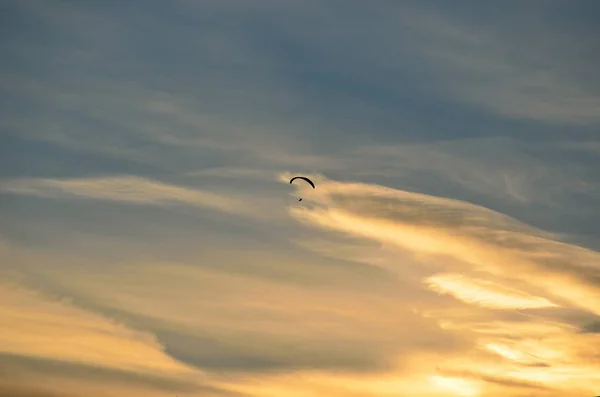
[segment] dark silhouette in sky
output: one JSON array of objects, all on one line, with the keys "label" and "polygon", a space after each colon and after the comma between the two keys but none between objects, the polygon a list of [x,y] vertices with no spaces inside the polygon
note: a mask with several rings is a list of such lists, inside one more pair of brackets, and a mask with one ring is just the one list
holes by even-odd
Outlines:
[{"label": "dark silhouette in sky", "polygon": [[[301,179],[306,181],[307,182],[315,189],[315,185],[309,178],[301,176],[296,176],[290,179],[290,183],[291,185],[293,181],[297,179]],[[299,201],[302,201],[302,198],[300,198]]]}]

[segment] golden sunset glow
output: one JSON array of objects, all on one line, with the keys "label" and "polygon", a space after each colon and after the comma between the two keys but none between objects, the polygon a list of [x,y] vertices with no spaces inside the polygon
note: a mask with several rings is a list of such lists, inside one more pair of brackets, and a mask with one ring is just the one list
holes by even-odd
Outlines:
[{"label": "golden sunset glow", "polygon": [[79,2],[8,0],[2,4],[0,160],[0,397],[591,397],[600,395],[600,102],[597,7],[583,2],[463,4],[439,0],[420,2],[251,2],[247,1]]}]

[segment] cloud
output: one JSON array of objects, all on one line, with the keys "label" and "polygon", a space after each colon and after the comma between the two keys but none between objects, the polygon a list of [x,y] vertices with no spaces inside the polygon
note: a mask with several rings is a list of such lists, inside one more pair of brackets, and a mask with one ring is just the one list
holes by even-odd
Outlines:
[{"label": "cloud", "polygon": [[433,290],[442,294],[448,294],[466,302],[481,305],[486,307],[504,309],[534,308],[553,307],[557,306],[548,300],[543,298],[536,297],[486,280],[479,280],[466,277],[459,274],[439,274],[428,278],[424,282]]},{"label": "cloud", "polygon": [[[146,262],[109,267],[99,273],[90,269],[83,271],[76,266],[60,264],[61,272],[43,272],[43,287],[56,294],[69,296],[78,304],[116,316],[125,322],[151,331],[165,347],[166,353],[180,361],[203,370],[264,374],[272,372],[298,371],[304,369],[361,372],[378,372],[388,367],[391,351],[445,350],[444,340],[456,340],[447,347],[454,350],[460,343],[455,334],[438,334],[438,327],[398,304],[394,296],[373,296],[371,288],[357,289],[340,280],[322,285],[298,281],[299,277],[274,278],[255,272],[244,275],[217,268],[212,269],[172,264],[150,264]],[[258,256],[245,252],[246,261],[258,260]],[[24,276],[31,282],[42,274]],[[414,334],[411,329],[420,328],[424,334]],[[285,268],[286,264],[279,262],[276,266]],[[220,261],[227,259],[221,254]],[[319,270],[313,266],[311,272]]]},{"label": "cloud", "polygon": [[[567,386],[576,382],[583,391],[590,392],[597,379],[595,361],[598,353],[588,347],[598,335],[580,333],[580,325],[549,310],[580,311],[591,319],[595,301],[572,301],[571,294],[594,290],[593,284],[565,276],[594,271],[597,253],[556,241],[556,236],[487,209],[469,203],[366,184],[334,181],[318,174],[310,176],[318,184],[303,206],[293,205],[289,210],[294,219],[323,227],[321,242],[315,250],[348,261],[333,268],[327,259],[291,253],[286,245],[268,250],[231,245],[226,251],[200,249],[180,261],[152,255],[159,248],[148,246],[148,255],[138,259],[124,251],[121,260],[102,260],[108,253],[82,258],[76,244],[71,251],[23,250],[4,244],[3,263],[13,263],[9,277],[45,293],[28,295],[15,287],[2,290],[8,327],[1,327],[14,336],[2,350],[17,355],[102,366],[123,372],[102,375],[103,379],[122,377],[134,395],[146,386],[159,393],[149,377],[142,386],[128,371],[139,371],[186,383],[201,373],[206,382],[197,381],[189,395],[211,395],[203,387],[267,397],[298,393],[346,397],[352,393],[369,396],[403,393],[432,396],[441,392],[459,396],[468,388],[472,394],[501,395],[507,391],[572,392]],[[547,287],[547,267],[557,280],[564,280],[560,292]],[[366,243],[348,245],[348,240],[332,238],[331,231],[341,232]],[[96,342],[76,348],[73,332]],[[116,352],[88,350],[100,344],[109,346]],[[128,247],[123,243],[110,249],[113,256]],[[381,266],[386,272],[366,272],[367,266]],[[288,185],[290,174],[281,174],[278,180]],[[53,343],[35,339],[37,334],[53,339]],[[302,247],[311,248],[311,239],[303,239]],[[76,390],[92,387],[92,379]],[[65,367],[65,375],[79,371]],[[361,264],[349,265],[358,255]]]},{"label": "cloud", "polygon": [[[48,301],[40,293],[3,283],[0,293],[2,297],[2,339],[1,352],[80,363],[144,371],[161,371],[165,373],[189,373],[189,369],[170,359],[161,352],[162,348],[151,335],[129,329],[123,325],[98,315],[80,309],[65,301]],[[65,329],[70,329],[69,333],[85,335],[81,340],[64,334]],[[128,354],[119,353],[122,345],[127,345]],[[86,346],[96,346],[96,348],[82,349],[82,342]],[[40,325],[44,327],[44,333],[39,333]]]},{"label": "cloud", "polygon": [[36,377],[45,377],[70,378],[75,377],[81,380],[122,383],[127,383],[133,386],[140,386],[152,389],[162,390],[166,392],[188,392],[197,390],[200,386],[190,380],[178,379],[174,377],[164,376],[159,372],[153,373],[145,373],[134,370],[127,370],[114,368],[109,364],[104,366],[88,364],[66,360],[41,358],[30,355],[7,354],[3,352],[0,356],[0,368],[4,376],[10,375],[15,378]]},{"label": "cloud", "polygon": [[[538,143],[530,144],[505,137],[488,138],[456,139],[431,143],[407,143],[395,145],[369,145],[358,148],[351,155],[358,159],[351,166],[362,169],[359,175],[375,176],[380,175],[395,179],[427,191],[447,191],[451,189],[464,195],[468,192],[483,197],[492,197],[507,202],[553,206],[557,205],[567,189],[571,191],[582,190],[580,183],[582,176],[580,171],[564,163],[559,165],[544,160],[537,152],[547,153],[551,151],[547,146]],[[555,157],[560,153],[553,152],[551,157]]]},{"label": "cloud", "polygon": [[[186,256],[183,263],[163,262],[151,256],[138,260],[128,254],[122,261],[100,264],[102,256],[87,260],[84,267],[74,254],[30,250],[16,254],[14,248],[5,249],[5,257],[20,264],[12,269],[18,280],[46,292],[44,296],[69,297],[66,303],[85,312],[95,312],[150,335],[149,343],[183,368],[208,374],[228,373],[228,380],[213,385],[237,392],[263,396],[286,394],[292,387],[299,392],[345,396],[349,392],[373,397],[387,393],[461,393],[451,385],[469,385],[472,394],[501,395],[506,389],[572,392],[567,386],[576,381],[582,391],[589,392],[596,380],[598,352],[585,346],[595,343],[596,333],[582,333],[583,319],[595,320],[597,284],[580,276],[594,274],[598,253],[557,241],[557,237],[493,211],[469,203],[366,184],[334,181],[323,175],[309,175],[318,185],[303,205],[289,208],[292,218],[324,229],[319,245],[313,246],[310,239],[302,239],[300,246],[348,261],[346,265],[331,269],[327,259],[295,254],[279,255],[231,245],[226,252],[203,250],[201,254]],[[25,347],[35,346],[28,338],[28,322],[12,313]],[[366,243],[348,245],[349,240],[332,238],[332,230]],[[14,302],[27,303],[23,296],[3,300],[17,312],[22,312]],[[117,356],[103,365],[126,369],[135,364],[120,363]],[[71,361],[61,350],[49,350],[47,356]],[[383,267],[383,273],[365,273],[368,266]],[[13,339],[13,354],[26,354]],[[53,319],[63,328],[73,321]],[[289,174],[281,174],[278,179],[287,185]],[[47,322],[45,335],[56,335]],[[101,358],[85,353],[93,363]],[[219,265],[205,266],[215,260]]]},{"label": "cloud", "polygon": [[[540,121],[548,123],[563,123],[577,125],[594,125],[600,123],[600,93],[591,86],[580,82],[572,70],[586,70],[593,62],[585,57],[585,50],[590,48],[589,37],[582,38],[581,45],[574,49],[571,41],[565,40],[566,32],[560,32],[548,23],[539,25],[535,31],[527,24],[533,14],[524,12],[520,21],[514,21],[510,31],[493,25],[500,20],[490,20],[485,29],[478,28],[475,22],[467,17],[414,9],[402,20],[418,38],[419,47],[414,50],[429,60],[430,67],[434,70],[432,76],[438,84],[448,90],[451,95],[474,106],[490,110],[502,116]],[[537,47],[537,51],[530,51],[530,47]],[[565,65],[572,65],[571,69],[565,69]],[[556,62],[561,57],[563,62]]]},{"label": "cloud", "polygon": [[212,208],[222,211],[235,213],[240,212],[241,203],[233,199],[215,194],[201,191],[162,183],[134,176],[110,176],[106,177],[67,179],[52,179],[34,178],[4,181],[0,186],[1,191],[12,193],[57,198],[82,198],[148,205],[158,205],[181,204]]},{"label": "cloud", "polygon": [[[7,283],[7,278],[0,286],[1,305],[0,368],[0,389],[12,395],[35,396],[75,396],[85,392],[94,394],[102,390],[112,390],[109,395],[142,395],[157,396],[169,392],[185,395],[239,396],[218,386],[202,372],[175,360],[167,354],[152,334],[131,328],[123,323],[103,315],[78,307],[70,298],[56,299],[34,290],[24,288],[13,282]],[[37,387],[26,386],[33,384]]]},{"label": "cloud", "polygon": [[272,179],[273,171],[269,169],[260,169],[237,167],[217,167],[213,168],[208,168],[195,171],[189,171],[186,175],[194,177],[209,177],[222,178],[245,179],[251,179],[268,180]]},{"label": "cloud", "polygon": [[[8,61],[1,64],[6,116],[1,119],[2,192],[0,269],[0,295],[0,394],[143,396],[284,396],[379,397],[389,395],[590,396],[598,383],[599,253],[573,244],[596,240],[597,164],[592,134],[598,120],[598,96],[591,30],[574,30],[558,5],[516,9],[509,5],[487,7],[395,4],[371,10],[367,19],[361,1],[339,4],[273,2],[266,8],[243,2],[185,2],[141,7],[11,2],[3,44]],[[210,219],[193,215],[202,210],[245,217]],[[298,173],[313,178],[318,189],[288,180]],[[552,25],[554,16],[567,24]]]},{"label": "cloud", "polygon": [[591,321],[583,326],[581,331],[585,333],[600,333],[600,321]]},{"label": "cloud", "polygon": [[[585,358],[585,338],[578,336],[580,324],[544,328],[543,324],[565,321],[551,312],[560,306],[573,311],[587,311],[587,319],[593,319],[600,311],[600,292],[597,277],[599,271],[600,253],[560,242],[557,236],[526,225],[496,212],[469,203],[373,185],[331,181],[321,176],[318,194],[313,195],[310,205],[290,208],[290,215],[306,224],[377,242],[383,246],[395,247],[398,252],[411,252],[414,256],[411,266],[424,266],[422,281],[436,292],[453,296],[469,307],[449,307],[423,311],[428,317],[438,319],[444,328],[455,329],[451,324],[461,324],[482,347],[481,352],[487,351],[519,365],[509,376],[502,375],[502,365],[482,356],[477,360],[472,352],[465,364],[453,363],[455,367],[473,368],[473,361],[479,361],[481,377],[489,379],[500,376],[502,382],[523,382],[532,380],[541,387],[559,388],[577,379],[582,388],[595,382],[593,359]],[[519,310],[509,323],[491,326],[491,333],[470,322],[476,319],[493,324],[498,315],[483,309]],[[403,275],[402,263],[390,257],[372,263]],[[569,364],[567,356],[581,364]],[[516,326],[523,321],[522,330]],[[534,310],[530,316],[524,311]],[[289,175],[282,175],[282,182]]]},{"label": "cloud", "polygon": [[[127,330],[140,330],[132,334],[131,339],[140,343],[144,334],[158,351],[137,352],[124,341],[113,346],[123,348],[121,354],[100,348],[91,362],[125,372],[93,372],[107,381],[121,377],[130,388],[141,380],[126,371],[133,369],[138,359],[153,365],[172,360],[184,369],[145,371],[188,381],[189,377],[176,375],[189,369],[208,376],[206,385],[262,397],[260,384],[281,376],[303,377],[306,372],[364,374],[374,377],[393,366],[402,365],[395,352],[453,351],[463,345],[458,335],[440,329],[433,323],[399,304],[391,285],[371,284],[363,274],[345,274],[348,270],[322,272],[318,263],[304,264],[302,256],[295,267],[288,258],[266,260],[269,256],[242,249],[235,253],[256,270],[255,261],[262,261],[262,266],[279,272],[236,271],[223,265],[231,262],[231,258],[223,254],[213,258],[205,253],[196,261],[219,260],[223,264],[208,270],[195,264],[158,263],[145,259],[138,262],[94,264],[97,259],[88,258],[84,265],[78,257],[47,251],[18,252],[14,247],[3,259],[21,264],[11,277],[41,291],[39,305],[31,308],[31,330],[54,340],[48,353],[36,352],[24,319],[8,316],[7,321],[20,325],[20,333],[10,328],[13,357],[6,361],[15,363],[13,372],[25,376],[17,354],[68,361],[91,354],[100,343],[84,332],[93,328],[94,323],[85,316],[106,318]],[[26,299],[16,295],[13,299],[3,300],[14,312],[25,313]],[[130,357],[134,364],[118,365],[111,360],[101,361],[102,354],[114,355],[113,360]],[[76,316],[59,321],[57,311],[69,309]],[[65,376],[86,372],[83,368],[63,367]],[[88,342],[76,349],[67,345],[82,340],[72,335],[85,335]],[[196,381],[196,389],[188,395],[204,395]],[[78,378],[89,386],[93,376]],[[38,311],[48,314],[46,319],[35,317]],[[144,384],[150,387],[153,379],[146,379]],[[41,260],[46,265],[45,269],[37,265]],[[82,329],[74,328],[71,324],[81,324]],[[218,374],[226,374],[225,379],[219,379]],[[152,386],[157,394],[160,388]]]},{"label": "cloud", "polygon": [[458,264],[447,268],[465,271],[480,271],[529,284],[531,288],[545,289],[537,284],[543,279],[552,280],[561,289],[547,288],[546,294],[557,296],[585,309],[600,313],[600,297],[596,282],[600,253],[553,240],[552,235],[490,210],[468,203],[371,185],[321,181],[313,200],[322,206],[311,208],[291,208],[290,213],[300,220],[322,227],[400,247],[409,251],[434,257],[440,255],[458,260]]}]

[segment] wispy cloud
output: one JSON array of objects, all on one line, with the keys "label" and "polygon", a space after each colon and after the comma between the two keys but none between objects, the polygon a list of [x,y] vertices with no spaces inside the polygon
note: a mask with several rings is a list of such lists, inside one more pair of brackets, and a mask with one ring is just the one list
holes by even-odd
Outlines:
[{"label": "wispy cloud", "polygon": [[[360,261],[402,276],[383,283],[382,275],[365,278],[365,268],[346,266],[325,271],[326,262],[302,264],[303,259],[232,246],[227,254],[201,250],[194,261],[184,263],[162,262],[145,258],[94,264],[102,258],[87,259],[84,267],[76,253],[22,250],[5,246],[3,262],[13,264],[11,278],[47,292],[43,295],[20,292],[13,287],[2,289],[11,335],[22,335],[2,349],[14,355],[33,355],[63,362],[101,362],[114,370],[166,372],[155,368],[167,366],[171,377],[187,383],[196,371],[207,375],[205,383],[189,388],[188,395],[205,395],[200,387],[230,390],[252,396],[278,396],[296,392],[345,396],[352,392],[368,396],[396,393],[440,394],[501,395],[512,389],[574,393],[571,385],[576,382],[581,391],[590,392],[598,377],[593,354],[587,347],[598,335],[579,332],[579,324],[554,315],[552,309],[583,310],[589,320],[598,309],[597,286],[576,276],[596,271],[598,254],[552,240],[554,236],[492,211],[469,203],[372,185],[334,181],[322,175],[310,175],[318,184],[303,207],[291,206],[290,213],[295,219],[377,243],[363,246],[366,250],[388,247],[371,263],[367,254]],[[74,357],[69,347],[84,330],[69,328],[75,315],[96,344],[85,344]],[[91,347],[101,343],[121,349],[125,340],[132,344],[125,356],[115,353],[110,361]],[[353,261],[361,246],[347,252],[332,239],[329,248],[333,256]],[[43,328],[45,337],[64,340],[64,344],[47,344],[34,338]],[[133,387],[131,375],[123,374],[126,387]],[[205,261],[220,261],[220,266],[206,267]],[[215,375],[221,371],[228,373],[227,381]],[[53,303],[47,297],[70,297]],[[281,174],[280,182],[289,183],[288,174]],[[246,267],[231,267],[234,262],[246,263]],[[88,328],[97,321],[99,332]],[[41,261],[47,263],[43,269],[35,265]],[[177,393],[185,395],[184,384]],[[52,315],[38,316],[38,310]]]},{"label": "wispy cloud", "polygon": [[[130,328],[126,325],[105,316],[82,309],[67,298],[56,300],[32,290],[25,289],[14,284],[3,283],[0,287],[2,322],[0,341],[0,366],[4,373],[15,377],[11,383],[3,380],[2,385],[13,393],[28,391],[35,395],[31,388],[19,383],[19,379],[26,375],[35,377],[47,386],[52,383],[62,393],[81,393],[81,388],[89,388],[90,384],[106,382],[116,385],[127,382],[154,395],[152,390],[173,391],[193,391],[201,388],[201,382],[208,382],[203,373],[169,357],[153,335]],[[72,378],[77,373],[79,380]]]},{"label": "wispy cloud", "polygon": [[485,280],[479,280],[466,277],[459,274],[440,274],[428,278],[425,281],[431,289],[439,293],[451,295],[466,302],[492,308],[509,309],[555,307],[556,305],[546,299],[537,297]]},{"label": "wispy cloud", "polygon": [[[522,21],[518,21],[514,31],[509,31],[505,26],[501,29],[481,29],[470,19],[415,9],[403,20],[420,40],[416,50],[428,59],[436,73],[432,76],[440,86],[450,90],[451,94],[475,106],[487,109],[504,116],[554,123],[593,125],[600,122],[600,93],[594,87],[582,84],[573,71],[581,69],[579,62],[585,57],[585,51],[591,49],[591,42],[584,41],[575,49],[569,41],[555,33],[550,25],[542,26],[543,34],[537,30],[535,35],[522,34],[531,29],[526,23],[529,10],[524,12]],[[572,70],[566,69],[564,63],[557,63],[556,59],[562,56],[573,65]],[[531,46],[543,46],[536,51],[530,51]]]},{"label": "wispy cloud", "polygon": [[[322,178],[319,193],[313,197],[314,207],[290,208],[291,215],[308,224],[395,246],[416,256],[413,265],[424,266],[430,274],[422,280],[438,293],[449,294],[470,306],[506,310],[549,309],[560,306],[588,311],[588,319],[600,314],[600,292],[596,281],[600,271],[600,253],[556,241],[556,237],[489,210],[468,203],[359,183],[345,183],[330,181]],[[522,369],[503,379],[521,382],[529,379],[552,388],[566,388],[565,383],[578,381],[580,385],[593,384],[595,378],[586,358],[578,368],[561,360],[585,353],[580,344],[584,340],[577,331],[581,323],[560,328],[557,338],[563,341],[570,339],[569,348],[561,349],[556,341],[545,332],[534,334],[548,339],[548,344],[522,345],[519,338],[531,338],[522,333],[515,340],[490,338],[488,333],[478,331],[477,326],[467,325],[468,329],[485,349],[510,360],[529,364],[542,362],[547,364],[539,368]],[[445,324],[469,324],[469,318],[492,319],[494,314],[458,308],[434,310],[427,315]],[[535,315],[528,321],[534,329],[537,321],[562,321],[548,312]],[[390,256],[384,266],[389,270],[404,274]],[[482,372],[490,377],[501,375],[499,369],[492,366]],[[547,370],[547,365],[554,366],[555,370]],[[373,265],[382,265],[380,260]]]},{"label": "wispy cloud", "polygon": [[[594,278],[598,276],[599,253],[553,240],[551,234],[537,230],[496,212],[464,202],[359,183],[345,183],[321,181],[319,192],[313,199],[322,206],[313,208],[290,208],[291,214],[301,220],[323,227],[397,246],[407,250],[424,254],[449,256],[458,260],[466,266],[458,267],[462,271],[475,270],[535,284],[544,278],[553,280],[556,284],[547,291],[600,314],[600,296],[595,288]],[[588,297],[584,302],[581,298],[584,290]],[[555,285],[561,285],[561,290],[554,289]]]},{"label": "wispy cloud", "polygon": [[50,179],[36,178],[4,181],[0,186],[0,190],[6,192],[44,197],[65,198],[74,197],[149,205],[158,205],[181,204],[212,208],[222,211],[235,213],[241,211],[242,206],[240,202],[234,199],[211,193],[162,183],[134,176],[114,176],[108,177],[70,179]]},{"label": "wispy cloud", "polygon": [[[599,122],[595,10],[588,4],[545,3],[528,6],[499,2],[483,7],[434,0],[417,4],[391,2],[369,9],[359,0],[325,4],[319,1],[255,3],[177,0],[166,4],[7,2],[1,40],[5,62],[1,62],[0,181],[0,394],[43,397],[91,395],[209,397],[424,396],[576,396],[597,394],[599,363],[600,255],[597,248],[600,188],[595,130]],[[288,182],[295,174],[309,176],[318,188]]]}]

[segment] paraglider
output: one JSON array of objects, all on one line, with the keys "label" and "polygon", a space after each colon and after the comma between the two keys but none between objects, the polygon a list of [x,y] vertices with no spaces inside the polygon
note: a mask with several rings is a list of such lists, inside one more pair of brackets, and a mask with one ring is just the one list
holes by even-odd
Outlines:
[{"label": "paraglider", "polygon": [[[301,176],[296,176],[290,179],[290,183],[291,185],[293,181],[297,179],[301,179],[305,181],[311,185],[313,189],[315,189],[315,185],[309,178]],[[302,198],[300,198],[299,201],[302,201]]]}]

